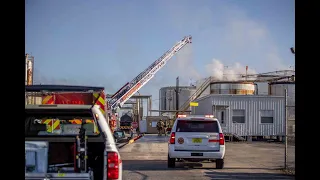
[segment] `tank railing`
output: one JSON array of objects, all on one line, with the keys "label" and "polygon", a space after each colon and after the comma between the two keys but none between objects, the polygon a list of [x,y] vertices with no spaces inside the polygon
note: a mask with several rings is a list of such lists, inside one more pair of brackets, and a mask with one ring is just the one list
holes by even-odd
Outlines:
[{"label": "tank railing", "polygon": [[210,77],[205,80],[205,81],[196,91],[183,105],[181,108],[187,109],[189,107],[190,103],[190,102],[199,97],[206,88],[207,88],[210,83],[211,79],[211,77]]},{"label": "tank railing", "polygon": [[190,106],[190,102],[199,97],[206,88],[207,88],[211,81],[211,77],[210,77],[206,79],[204,83],[202,83],[200,87],[196,90],[194,94],[192,94],[188,100],[179,108],[182,110],[183,110],[183,112]]}]

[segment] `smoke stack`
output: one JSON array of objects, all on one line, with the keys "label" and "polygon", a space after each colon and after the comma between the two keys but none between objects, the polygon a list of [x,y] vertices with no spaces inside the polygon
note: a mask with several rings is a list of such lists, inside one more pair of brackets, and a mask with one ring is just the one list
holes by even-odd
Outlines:
[{"label": "smoke stack", "polygon": [[26,54],[25,59],[25,85],[29,84],[28,83],[28,56],[30,55]]},{"label": "smoke stack", "polygon": [[246,66],[246,76],[245,81],[247,81],[247,77],[248,73],[247,74],[248,70],[248,66]]},{"label": "smoke stack", "polygon": [[26,85],[32,85],[33,83],[33,75],[34,61],[34,57],[27,54],[26,55]]}]

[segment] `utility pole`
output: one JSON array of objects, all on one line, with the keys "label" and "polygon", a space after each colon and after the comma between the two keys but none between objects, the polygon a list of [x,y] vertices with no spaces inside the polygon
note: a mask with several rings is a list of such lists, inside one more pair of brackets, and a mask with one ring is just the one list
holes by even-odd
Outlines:
[{"label": "utility pole", "polygon": [[287,89],[285,89],[284,92],[285,98],[284,96],[285,100],[284,98],[285,102],[284,109],[285,107],[284,111],[285,109],[284,117],[284,121],[285,127],[284,131],[285,137],[284,136],[285,140],[285,148],[284,157],[285,155],[284,160],[284,169],[287,169],[287,157],[288,157],[287,153],[288,149],[287,134],[288,133],[287,130],[287,106],[288,106],[287,103]]},{"label": "utility pole", "polygon": [[176,95],[176,109],[178,112],[179,108],[179,75],[176,79],[176,87],[175,91]]}]

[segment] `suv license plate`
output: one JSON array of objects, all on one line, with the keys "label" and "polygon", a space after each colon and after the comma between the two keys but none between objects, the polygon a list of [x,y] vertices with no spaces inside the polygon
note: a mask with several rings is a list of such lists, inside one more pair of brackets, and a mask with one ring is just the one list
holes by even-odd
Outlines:
[{"label": "suv license plate", "polygon": [[194,143],[202,143],[202,139],[200,138],[193,138],[192,141]]},{"label": "suv license plate", "polygon": [[191,156],[203,156],[203,153],[191,153]]}]

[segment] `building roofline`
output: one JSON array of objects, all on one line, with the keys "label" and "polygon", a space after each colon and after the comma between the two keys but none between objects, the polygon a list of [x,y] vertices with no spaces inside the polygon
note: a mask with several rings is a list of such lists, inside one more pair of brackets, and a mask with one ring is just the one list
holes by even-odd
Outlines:
[{"label": "building roofline", "polygon": [[195,102],[200,101],[207,98],[212,97],[234,97],[238,98],[242,97],[251,98],[263,98],[267,97],[272,98],[282,98],[285,96],[281,96],[267,95],[248,95],[232,94],[209,94],[207,95],[202,97],[195,100],[194,100]]}]

